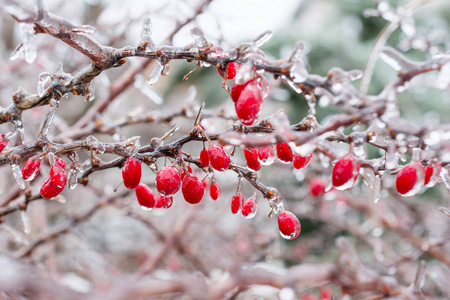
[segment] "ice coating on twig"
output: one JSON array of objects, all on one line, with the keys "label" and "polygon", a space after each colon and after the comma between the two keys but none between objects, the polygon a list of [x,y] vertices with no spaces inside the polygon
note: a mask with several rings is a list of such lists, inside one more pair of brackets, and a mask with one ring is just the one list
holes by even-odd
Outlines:
[{"label": "ice coating on twig", "polygon": [[155,43],[153,41],[151,37],[152,33],[152,23],[150,18],[145,18],[142,25],[141,33],[140,37],[141,41],[140,45],[145,45],[143,49],[147,48],[151,51],[154,51],[155,47]]},{"label": "ice coating on twig", "polygon": [[95,137],[91,135],[85,139],[85,141],[86,145],[97,154],[103,154],[105,151],[105,146]]},{"label": "ice coating on twig", "polygon": [[206,38],[200,28],[196,27],[191,29],[191,35],[194,39],[195,43],[197,46],[200,53],[201,53],[207,50],[209,46],[209,44]]}]

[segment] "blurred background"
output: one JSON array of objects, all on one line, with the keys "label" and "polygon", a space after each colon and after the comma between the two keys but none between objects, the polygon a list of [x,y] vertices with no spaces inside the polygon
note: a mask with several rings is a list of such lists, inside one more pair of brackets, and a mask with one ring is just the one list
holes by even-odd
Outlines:
[{"label": "blurred background", "polygon": [[[404,286],[412,285],[420,259],[427,261],[427,275],[422,288],[427,297],[445,299],[450,293],[446,283],[450,277],[449,265],[418,246],[422,241],[439,243],[437,250],[449,256],[450,219],[438,210],[439,206],[449,207],[449,194],[442,183],[408,200],[397,195],[394,186],[394,176],[384,175],[381,201],[374,205],[372,189],[361,180],[356,187],[346,192],[333,190],[323,195],[311,195],[310,182],[318,178],[330,185],[331,163],[321,154],[315,154],[309,166],[303,171],[278,162],[257,172],[264,185],[277,188],[285,199],[285,207],[299,216],[303,232],[293,241],[283,240],[279,234],[276,217],[268,218],[270,207],[258,192],[258,213],[251,221],[230,213],[230,202],[239,181],[233,172],[216,172],[215,177],[222,189],[221,199],[214,201],[206,194],[201,204],[193,207],[183,200],[181,193],[177,194],[171,209],[141,210],[133,193],[124,194],[120,169],[111,169],[90,174],[88,186],[64,191],[58,201],[36,201],[29,205],[25,217],[19,211],[3,217],[6,230],[0,231],[0,253],[10,256],[51,230],[65,224],[69,218],[87,212],[102,199],[118,197],[113,204],[104,207],[63,234],[37,248],[29,259],[41,272],[76,291],[87,293],[108,291],[119,278],[142,272],[151,279],[168,280],[199,273],[213,282],[224,280],[238,267],[285,268],[309,263],[319,265],[335,262],[342,250],[334,243],[338,237],[350,237],[361,260],[382,276],[391,276]],[[364,10],[377,8],[372,0],[259,1],[215,0],[200,15],[174,35],[173,46],[184,46],[193,41],[189,29],[199,26],[209,41],[227,50],[254,39],[267,29],[273,32],[273,38],[260,48],[271,58],[288,59],[297,42],[302,40],[306,46],[304,56],[309,73],[325,76],[332,67],[365,70],[376,40],[387,24],[382,17],[365,17]],[[98,119],[107,124],[125,117],[142,116],[163,117],[189,105],[190,101],[205,103],[206,110],[234,116],[233,102],[221,86],[222,80],[214,66],[197,70],[184,82],[183,77],[196,66],[194,62],[170,61],[170,74],[151,87],[145,84],[152,70],[153,63],[136,75],[133,84],[117,96],[108,108]],[[45,4],[48,11],[78,24],[92,25],[96,29],[93,35],[101,44],[118,48],[138,45],[143,18],[150,17],[153,25],[153,41],[162,46],[177,24],[191,17],[200,2],[187,0],[121,1],[72,1],[46,0]],[[17,23],[5,13],[0,15],[1,43],[0,105],[6,108],[11,102],[11,95],[20,87],[34,93],[41,72],[55,72],[61,61],[65,72],[75,74],[90,63],[88,59],[65,44],[47,35],[36,35],[37,59],[33,64],[25,64],[23,56],[11,62],[10,55],[21,39]],[[426,60],[435,54],[426,45],[426,40],[449,53],[450,2],[446,0],[422,1],[414,13],[415,29],[421,38],[412,43],[399,28],[389,35],[385,44],[402,50],[409,59],[417,61]],[[445,124],[450,122],[450,89],[438,89],[434,86],[438,73],[432,73],[414,78],[407,90],[398,96],[402,117],[413,125],[435,122]],[[124,73],[143,62],[141,58],[130,58],[124,66],[105,71],[92,82],[96,100],[86,103],[82,97],[71,95],[60,104],[50,135],[55,141],[67,142],[75,138],[66,133],[98,100],[109,96],[114,85]],[[192,109],[186,117],[175,117],[169,122],[133,124],[114,129],[114,134],[94,134],[101,142],[113,142],[135,136],[141,136],[141,145],[148,144],[153,137],[159,137],[176,125],[181,127],[168,141],[174,140],[191,130],[196,111]],[[261,115],[262,119],[283,108],[292,124],[300,122],[307,114],[309,108],[303,96],[269,75],[270,92]],[[266,285],[248,287],[233,294],[236,299],[298,299],[310,295],[320,298],[321,289],[329,287],[336,298],[345,297],[345,290],[331,282],[318,282],[285,290]],[[396,71],[378,58],[368,88],[368,94],[377,94],[396,77]],[[45,106],[24,112],[25,143],[32,143],[49,108]],[[0,205],[6,205],[18,192],[9,165],[1,165]],[[202,123],[210,133],[220,132],[230,127],[234,122],[223,118],[207,118]],[[321,125],[343,109],[321,103],[319,98],[316,117]],[[49,165],[42,165],[41,175],[30,184],[33,194],[38,192],[49,171]],[[200,142],[187,144],[182,150],[197,157],[202,147]],[[148,168],[144,168],[142,180],[154,189],[155,174]],[[378,149],[366,146],[367,158],[377,158],[383,155]],[[336,153],[345,155],[349,145],[330,143]],[[242,149],[237,149],[233,162],[246,166]],[[244,198],[252,196],[254,187],[243,181]],[[415,1],[389,1],[393,7],[404,7]],[[23,218],[29,218],[31,233],[24,234]],[[0,128],[2,135],[13,129],[4,123]],[[88,160],[90,153],[79,152],[81,161]],[[116,157],[105,154],[100,157],[107,162]],[[158,159],[158,166],[165,165],[164,159]],[[165,299],[186,297],[175,294]],[[398,229],[389,222],[398,222]],[[402,232],[406,227],[412,235]]]}]

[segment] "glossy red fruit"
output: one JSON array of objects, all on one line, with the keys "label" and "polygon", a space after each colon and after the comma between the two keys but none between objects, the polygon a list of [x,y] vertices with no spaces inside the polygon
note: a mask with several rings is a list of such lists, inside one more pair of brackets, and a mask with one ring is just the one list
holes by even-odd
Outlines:
[{"label": "glossy red fruit", "polygon": [[67,175],[66,171],[57,164],[53,166],[52,167],[50,171],[50,178],[55,187],[60,188],[64,188],[67,182]]},{"label": "glossy red fruit", "polygon": [[217,200],[219,199],[221,194],[221,190],[219,184],[216,182],[214,182],[210,187],[210,196],[213,200]]},{"label": "glossy red fruit", "polygon": [[160,198],[160,202],[162,206],[162,207],[167,209],[171,207],[173,203],[173,196],[162,196],[161,194]]},{"label": "glossy red fruit", "polygon": [[155,204],[154,208],[163,208],[163,205],[161,199],[161,195],[157,195],[155,198]]},{"label": "glossy red fruit", "polygon": [[332,182],[333,186],[340,190],[345,190],[349,189],[353,187],[356,181],[359,174],[360,164],[358,160],[350,154],[348,154],[343,157],[337,161],[333,168],[332,173]]},{"label": "glossy red fruit", "polygon": [[40,193],[44,198],[49,199],[55,197],[61,193],[63,191],[64,187],[56,187],[53,183],[50,177],[44,183],[41,188],[40,191]]},{"label": "glossy red fruit", "polygon": [[424,170],[422,166],[419,162],[412,162],[401,169],[397,175],[396,182],[396,188],[399,193],[404,196],[412,196],[417,194],[424,185]]},{"label": "glossy red fruit", "polygon": [[436,161],[428,165],[425,169],[425,180],[424,184],[428,187],[432,187],[436,185],[439,181],[439,177],[442,166],[440,162]]},{"label": "glossy red fruit", "polygon": [[9,141],[6,137],[5,135],[0,135],[0,152],[2,152],[7,145]]},{"label": "glossy red fruit", "polygon": [[[234,82],[231,89],[231,97],[234,102],[235,102],[238,100],[241,93],[248,84],[250,84],[255,81],[255,79],[251,79],[246,82],[247,83],[241,84],[239,85]],[[262,89],[262,87],[261,83],[259,83],[261,87]]]},{"label": "glossy red fruit", "polygon": [[188,173],[192,174],[193,170],[192,172],[192,168],[189,164],[187,167],[187,168],[182,170],[181,177],[181,179],[182,181],[187,174]]},{"label": "glossy red fruit", "polygon": [[231,212],[236,215],[240,213],[244,203],[244,198],[242,194],[241,193],[237,193],[232,197],[231,206]]},{"label": "glossy red fruit", "polygon": [[196,176],[192,175],[187,175],[183,181],[182,186],[182,191],[184,198],[188,203],[195,204],[199,203],[202,199],[204,194],[204,190],[205,188],[202,182]]},{"label": "glossy red fruit", "polygon": [[203,167],[205,167],[209,166],[210,162],[209,154],[207,149],[205,148],[203,148],[200,153],[200,162]]},{"label": "glossy red fruit", "polygon": [[245,148],[244,150],[244,154],[246,159],[248,168],[253,169],[251,170],[257,171],[261,168],[261,164],[259,160],[258,159],[258,152],[256,149],[252,148]]},{"label": "glossy red fruit", "polygon": [[158,191],[163,195],[167,196],[175,194],[180,188],[181,184],[181,175],[175,167],[171,166],[166,166],[159,171],[156,177],[156,186]]},{"label": "glossy red fruit", "polygon": [[278,159],[282,162],[285,163],[289,163],[293,161],[294,157],[293,153],[288,143],[282,143],[276,145],[277,155]]},{"label": "glossy red fruit", "polygon": [[[224,79],[234,79],[236,75],[237,71],[237,68],[236,63],[232,62],[229,62],[227,66],[227,77]],[[218,67],[217,70],[221,77],[224,77],[222,70],[221,71]]]},{"label": "glossy red fruit", "polygon": [[136,159],[131,157],[129,158],[128,158],[123,168],[122,169],[122,175],[124,184],[126,188],[130,189],[134,189],[139,185],[141,178],[142,171],[141,167],[141,163]]},{"label": "glossy red fruit", "polygon": [[248,219],[252,218],[256,215],[257,209],[257,204],[255,195],[254,193],[251,197],[244,202],[241,213],[242,215],[243,216]]},{"label": "glossy red fruit", "polygon": [[273,163],[275,159],[275,156],[274,151],[272,146],[264,146],[266,147],[262,147],[258,148],[258,158],[262,165],[269,165]]},{"label": "glossy red fruit", "polygon": [[29,181],[33,180],[39,174],[39,170],[41,162],[41,160],[37,158],[29,158],[25,163],[21,170],[24,180]]},{"label": "glossy red fruit", "polygon": [[227,169],[228,169],[229,166],[231,161],[230,156],[222,146],[213,144],[208,148],[209,159],[210,157],[210,163],[213,168],[219,171],[223,171]]},{"label": "glossy red fruit", "polygon": [[139,184],[135,189],[135,193],[138,201],[141,206],[151,209],[151,208],[155,207],[156,201],[155,196],[152,190],[145,184]]},{"label": "glossy red fruit", "polygon": [[324,194],[325,193],[326,183],[320,178],[313,178],[309,184],[309,188],[310,194],[314,197],[318,197]]},{"label": "glossy red fruit", "polygon": [[252,83],[247,85],[242,91],[238,99],[235,104],[236,113],[242,124],[249,126],[256,123],[260,114],[262,105],[262,92],[257,84]]},{"label": "glossy red fruit", "polygon": [[295,154],[293,160],[293,164],[294,168],[298,169],[302,169],[306,168],[312,158],[312,153],[310,153],[310,154],[306,156],[302,156],[299,154]]},{"label": "glossy red fruit", "polygon": [[65,169],[66,165],[66,163],[61,158],[57,157],[55,157],[55,159],[56,165],[63,169]]},{"label": "glossy red fruit", "polygon": [[292,213],[288,211],[284,211],[279,214],[278,219],[278,223],[280,234],[281,234],[283,238],[290,239],[292,239],[297,238],[301,231],[301,227],[300,222],[296,216]]}]

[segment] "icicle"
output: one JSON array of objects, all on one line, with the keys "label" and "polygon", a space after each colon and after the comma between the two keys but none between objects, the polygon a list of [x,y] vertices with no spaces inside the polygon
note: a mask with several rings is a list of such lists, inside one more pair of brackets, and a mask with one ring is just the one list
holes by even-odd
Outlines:
[{"label": "icicle", "polygon": [[306,94],[305,93],[305,97],[307,101],[307,103],[309,107],[309,114],[314,115],[316,114],[316,108],[315,110],[316,104],[316,99],[314,95]]},{"label": "icicle", "polygon": [[30,221],[26,211],[24,210],[20,210],[21,219],[23,223],[24,233],[28,235],[29,234],[31,233]]},{"label": "icicle", "polygon": [[163,65],[161,61],[162,60],[156,60],[154,67],[149,77],[148,82],[149,85],[154,85],[158,80],[162,70],[163,70]]},{"label": "icicle", "polygon": [[397,166],[396,147],[395,142],[391,141],[392,142],[388,143],[388,147],[387,151],[386,156],[385,168],[388,170],[392,170]]},{"label": "icicle", "polygon": [[75,189],[78,183],[77,172],[78,174],[78,168],[74,167],[75,168],[70,168],[69,172],[68,185],[69,189],[71,190]]},{"label": "icicle", "polygon": [[13,61],[17,59],[24,51],[23,43],[20,43],[14,50],[10,55],[10,60]]},{"label": "icicle", "polygon": [[14,119],[13,122],[15,126],[16,131],[19,133],[19,140],[20,144],[23,144],[25,139],[25,135],[23,123],[21,119],[19,117],[18,119]]},{"label": "icicle", "polygon": [[164,66],[163,67],[161,72],[162,76],[168,76],[169,74],[169,65],[170,64],[166,63],[162,65]]},{"label": "icicle", "polygon": [[206,51],[209,46],[208,42],[202,31],[197,27],[191,29],[191,35],[194,39],[195,43],[197,46],[200,53]]},{"label": "icicle", "polygon": [[37,86],[37,93],[41,98],[45,93],[46,92],[45,85],[49,79],[52,79],[52,75],[51,74],[47,72],[44,72],[39,75],[39,80]]},{"label": "icicle", "polygon": [[102,154],[105,152],[105,148],[103,144],[98,139],[93,136],[89,136],[85,139],[85,143],[91,150],[96,151],[94,152],[98,154]]},{"label": "icicle", "polygon": [[24,235],[13,228],[9,226],[4,223],[1,223],[0,226],[1,230],[2,229],[12,236],[16,242],[23,244],[28,246],[30,243],[29,241]]},{"label": "icicle", "polygon": [[25,189],[25,181],[23,178],[21,170],[19,165],[14,163],[13,163],[10,165],[17,183],[22,190]]},{"label": "icicle", "polygon": [[263,45],[265,43],[272,37],[273,33],[269,30],[268,30],[264,32],[255,39],[252,42],[254,46],[259,47]]},{"label": "icicle", "polygon": [[296,47],[291,55],[289,59],[290,62],[296,62],[301,61],[301,56],[304,50],[305,46],[306,45],[302,42],[297,42]]},{"label": "icicle", "polygon": [[152,23],[150,18],[145,18],[142,25],[141,36],[140,35],[141,41],[141,45],[146,44],[147,44],[146,47],[149,48],[150,51],[154,51],[155,49],[155,44],[152,39],[151,37],[152,33]]},{"label": "icicle", "polygon": [[285,76],[284,75],[280,77],[283,79],[284,83],[285,82],[296,92],[300,94],[303,92],[300,88],[298,84],[295,83],[289,79]]},{"label": "icicle", "polygon": [[53,121],[56,111],[56,110],[59,105],[59,100],[55,99],[51,99],[50,104],[50,109],[43,123],[40,135],[46,136]]},{"label": "icicle", "polygon": [[374,191],[374,203],[378,203],[378,202],[381,198],[381,175],[377,174],[375,174]]},{"label": "icicle", "polygon": [[31,23],[20,22],[19,25],[21,37],[22,39],[25,56],[25,61],[30,64],[34,62],[37,57],[37,49],[34,38],[35,34],[34,25],[35,24]]}]

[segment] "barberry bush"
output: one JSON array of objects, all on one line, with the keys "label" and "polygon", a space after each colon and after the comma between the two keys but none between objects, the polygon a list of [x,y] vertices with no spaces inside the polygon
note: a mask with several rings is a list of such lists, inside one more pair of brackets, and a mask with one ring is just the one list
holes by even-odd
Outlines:
[{"label": "barberry bush", "polygon": [[2,55],[0,134],[1,193],[0,200],[0,294],[2,299],[446,299],[450,298],[450,194],[450,54],[450,7],[446,1],[287,1],[262,1],[258,5],[217,0],[116,3],[112,1],[1,1]]}]

